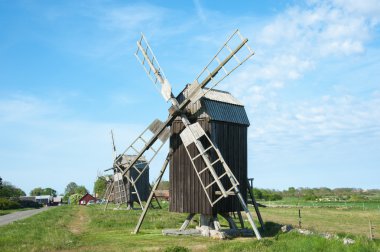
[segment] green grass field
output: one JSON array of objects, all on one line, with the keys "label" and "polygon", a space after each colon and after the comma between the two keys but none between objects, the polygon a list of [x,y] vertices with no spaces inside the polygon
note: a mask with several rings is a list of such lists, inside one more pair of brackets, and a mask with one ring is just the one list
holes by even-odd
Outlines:
[{"label": "green grass field", "polygon": [[[182,237],[162,236],[161,231],[166,228],[179,228],[186,215],[175,213],[169,213],[167,209],[149,211],[140,233],[132,236],[131,232],[134,228],[141,211],[112,210],[111,208],[104,213],[102,206],[94,205],[92,206],[64,206],[56,207],[27,219],[21,220],[0,228],[0,251],[166,251],[180,251],[179,248],[183,247],[193,251],[317,251],[380,251],[380,240],[370,241],[366,238],[368,234],[368,217],[372,219],[376,226],[380,228],[380,211],[374,209],[360,210],[356,209],[306,208],[302,209],[304,227],[320,232],[330,232],[338,234],[341,239],[325,239],[318,235],[305,236],[296,232],[282,233],[278,229],[284,224],[298,225],[298,208],[262,208],[262,214],[266,223],[267,231],[263,233],[264,239],[260,241],[253,238],[237,238],[229,240],[215,240],[203,237]],[[355,239],[356,243],[348,246],[343,244],[341,238],[348,236]],[[375,234],[378,239],[380,230],[375,230]],[[221,224],[226,226],[226,221]]]}]

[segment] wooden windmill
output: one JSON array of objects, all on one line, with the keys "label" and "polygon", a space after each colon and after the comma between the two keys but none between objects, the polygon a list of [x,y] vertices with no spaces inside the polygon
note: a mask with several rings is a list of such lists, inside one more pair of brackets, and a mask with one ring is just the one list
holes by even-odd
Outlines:
[{"label": "wooden windmill", "polygon": [[[113,174],[106,177],[107,183],[105,195],[106,203],[104,209],[106,211],[109,201],[113,201],[119,208],[125,203],[128,209],[133,209],[134,202],[136,202],[143,208],[142,202],[147,200],[150,193],[151,187],[149,183],[149,165],[143,156],[138,159],[135,163],[132,169],[128,169],[124,175],[123,173],[135,157],[132,155],[127,155],[124,153],[117,156],[113,133],[111,130],[111,135],[112,139],[114,160],[113,167],[104,171],[113,170]],[[156,197],[155,199],[159,207],[161,207]]]},{"label": "wooden windmill", "polygon": [[[218,213],[225,216],[231,211],[244,211],[257,238],[261,237],[246,203],[246,193],[239,188],[246,190],[247,185],[246,166],[242,165],[242,168],[234,167],[226,161],[219,146],[220,142],[207,130],[207,125],[199,121],[196,113],[192,113],[192,107],[199,106],[202,97],[213,95],[220,96],[221,92],[217,93],[213,88],[254,54],[246,40],[237,29],[227,40],[210,62],[195,79],[192,84],[188,85],[182,93],[176,97],[171,93],[171,86],[144,36],[137,43],[138,48],[135,55],[154,84],[160,88],[162,95],[166,101],[170,101],[172,105],[169,110],[169,115],[165,122],[156,123],[157,127],[153,127],[152,134],[148,139],[144,138],[143,144],[138,147],[136,143],[140,139],[141,135],[126,149],[133,152],[134,158],[121,174],[125,176],[129,170],[134,168],[140,158],[148,152],[153,153],[150,155],[153,159],[171,132],[171,147],[145,206],[134,232],[138,232],[154,194],[169,162],[171,162],[171,177],[175,172],[185,171],[189,174],[186,183],[190,184],[193,179],[193,184],[189,186],[185,185],[181,188],[193,189],[203,196],[201,203],[204,207],[204,212],[201,208],[195,209],[185,209],[190,214],[180,230],[185,229],[193,216],[198,213],[205,222],[210,222],[212,217],[216,229],[221,229],[215,217]],[[178,151],[183,153],[187,161],[182,165],[175,167],[176,155]],[[175,197],[183,201],[188,199],[184,198],[183,190],[172,190],[170,198]],[[229,200],[234,200],[230,207],[223,207],[221,203]],[[176,210],[174,204],[170,203],[170,210],[183,212],[185,210]],[[194,201],[200,200],[194,195]],[[209,83],[212,87],[206,88]],[[241,149],[242,153],[247,149]]]}]

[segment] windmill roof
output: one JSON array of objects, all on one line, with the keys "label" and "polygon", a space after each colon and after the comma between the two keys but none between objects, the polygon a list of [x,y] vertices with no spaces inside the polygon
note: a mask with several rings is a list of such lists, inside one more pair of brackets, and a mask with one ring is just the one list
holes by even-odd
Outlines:
[{"label": "windmill roof", "polygon": [[[234,123],[249,126],[250,124],[243,104],[236,98],[228,92],[214,89],[204,89],[196,96],[203,96],[197,102],[191,103],[187,106],[191,113],[200,117],[208,117],[214,121],[218,121]],[[189,85],[187,85],[185,89],[178,95],[177,99],[180,104],[189,94]]]},{"label": "windmill roof", "polygon": [[202,93],[205,93],[203,99],[206,99],[221,102],[236,105],[240,106],[244,106],[242,103],[228,92],[219,90],[209,89],[211,90],[202,90]]}]

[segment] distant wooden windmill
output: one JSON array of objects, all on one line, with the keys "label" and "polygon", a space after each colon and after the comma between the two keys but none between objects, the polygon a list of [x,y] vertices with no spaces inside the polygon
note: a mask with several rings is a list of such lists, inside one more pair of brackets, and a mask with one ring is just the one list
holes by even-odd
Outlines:
[{"label": "distant wooden windmill", "polygon": [[[136,202],[143,208],[142,202],[147,200],[150,193],[151,187],[149,183],[149,165],[143,156],[139,158],[139,159],[123,176],[123,173],[135,157],[134,156],[123,154],[117,156],[113,133],[111,130],[111,135],[112,139],[114,160],[113,167],[107,170],[113,170],[113,174],[110,176],[106,176],[107,182],[105,195],[106,203],[104,209],[106,211],[109,201],[112,201],[120,207],[125,203],[128,209],[133,209],[134,202]],[[161,207],[159,201],[155,198],[159,208]]]},{"label": "distant wooden windmill", "polygon": [[[184,230],[196,213],[201,214],[201,225],[219,231],[221,228],[216,215],[221,214],[229,221],[231,228],[236,228],[227,212],[244,211],[257,238],[262,239],[246,203],[247,181],[247,127],[249,123],[242,105],[228,93],[212,89],[254,54],[251,48],[246,44],[248,40],[242,37],[237,29],[227,40],[211,61],[191,84],[186,86],[183,92],[175,98],[171,91],[171,86],[144,36],[137,43],[138,48],[136,55],[152,82],[161,89],[161,95],[172,104],[166,121],[157,123],[152,131],[153,135],[148,138],[144,138],[142,145],[136,146],[141,134],[128,148],[134,158],[122,173],[124,177],[129,170],[133,168],[140,158],[148,152],[152,153],[151,157],[154,158],[158,151],[166,140],[170,131],[170,150],[150,194],[134,232],[138,232],[154,194],[169,162],[171,163],[170,174],[171,192],[170,211],[190,213],[180,230]],[[213,120],[212,111],[228,117],[223,121]],[[240,142],[235,144],[233,141],[238,137]],[[212,83],[210,88],[205,89],[208,83]],[[231,125],[226,125],[227,121]],[[241,118],[237,118],[240,114]]]}]

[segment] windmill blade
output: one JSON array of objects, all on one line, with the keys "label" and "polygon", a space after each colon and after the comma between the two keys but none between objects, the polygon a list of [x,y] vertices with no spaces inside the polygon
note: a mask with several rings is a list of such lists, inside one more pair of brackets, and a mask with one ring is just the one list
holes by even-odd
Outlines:
[{"label": "windmill blade", "polygon": [[160,92],[166,101],[169,101],[173,97],[172,92],[171,86],[165,75],[163,70],[160,66],[155,56],[144,35],[142,34],[140,39],[137,43],[137,50],[135,54],[136,58],[141,64],[149,77],[155,86]]},{"label": "windmill blade", "polygon": [[[125,163],[121,163],[124,169],[122,173],[124,176],[131,169],[135,169],[139,175],[132,182],[131,180],[133,186],[137,182],[144,172],[148,169],[149,165],[156,156],[169,137],[171,133],[167,127],[170,123],[167,121],[164,123],[157,119],[156,119],[141,133],[123,153],[119,156],[115,162],[115,164],[122,160],[123,155],[128,155],[133,157],[132,160]],[[139,169],[135,166],[140,159],[147,151],[150,156],[148,157],[144,166],[142,169]],[[150,134],[150,138],[146,137]],[[157,140],[159,140],[157,144],[156,143]]]},{"label": "windmill blade", "polygon": [[112,141],[113,151],[114,161],[116,159],[117,155],[115,143],[114,138],[113,132],[111,129],[111,135]]},{"label": "windmill blade", "polygon": [[[236,69],[250,58],[254,53],[247,43],[248,39],[242,36],[238,29],[237,29],[226,41],[217,53],[196,78],[189,88],[189,96],[183,101],[179,107],[180,109],[184,109],[190,102],[193,103],[198,100],[217,85],[228,76]],[[202,91],[210,81],[213,85],[205,91]],[[229,60],[234,59],[233,62]]]}]

